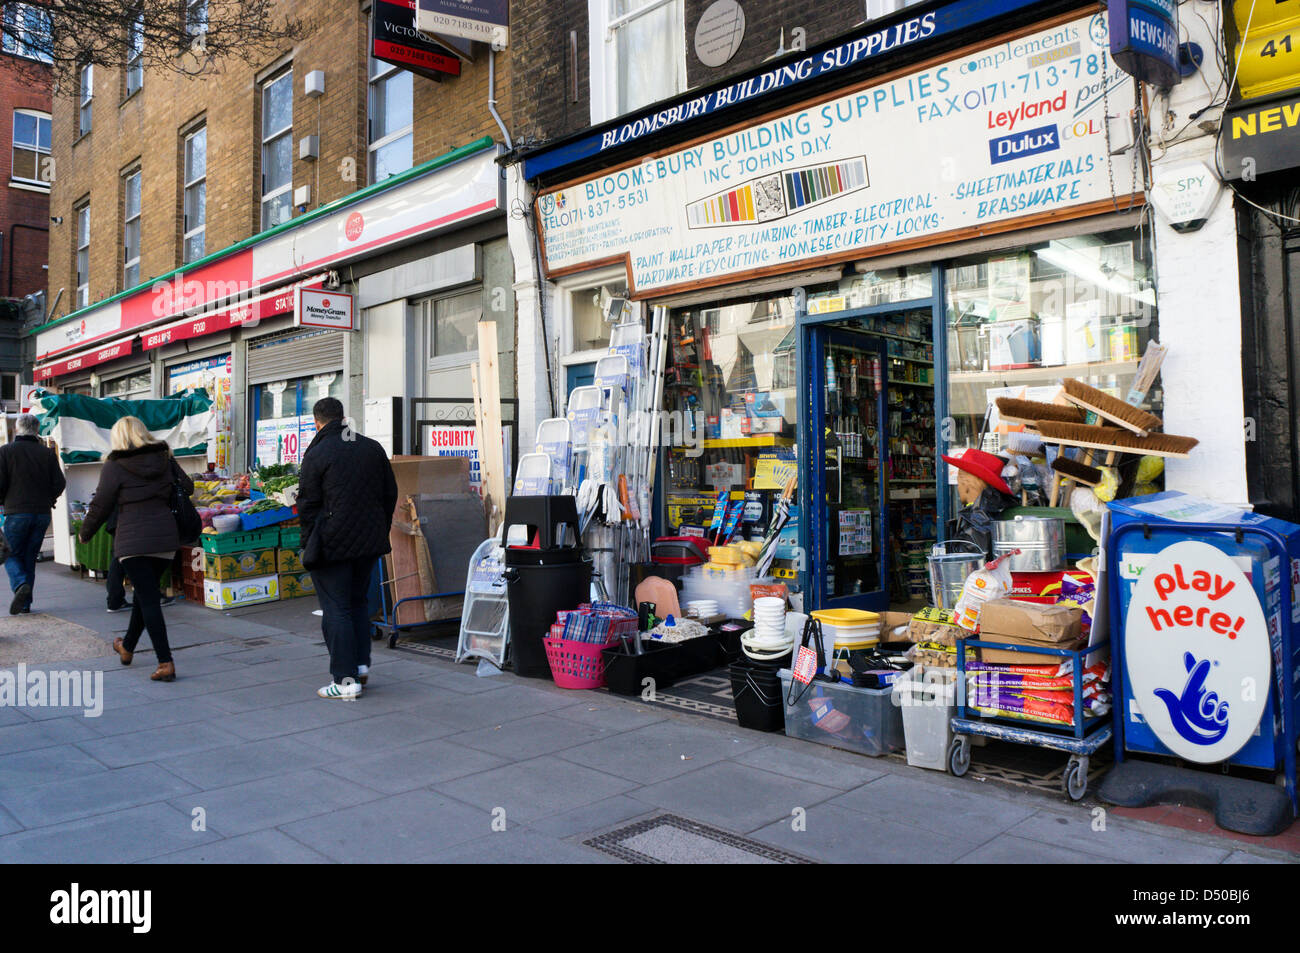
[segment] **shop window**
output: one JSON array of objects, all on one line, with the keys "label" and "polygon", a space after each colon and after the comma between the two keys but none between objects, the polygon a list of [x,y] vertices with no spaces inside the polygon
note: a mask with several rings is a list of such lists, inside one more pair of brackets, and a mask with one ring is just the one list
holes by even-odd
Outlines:
[{"label": "shop window", "polygon": [[254,419],[253,457],[257,466],[281,463],[299,463],[316,432],[312,408],[317,401],[325,397],[334,397],[346,404],[346,377],[342,369],[263,383],[252,388],[251,400]]},{"label": "shop window", "polygon": [[648,104],[672,97],[686,89],[684,7],[683,0],[604,0],[606,18],[603,30],[603,51],[607,62],[603,71],[592,70],[593,76],[606,75],[614,88],[608,90],[611,109],[605,118],[630,112]]},{"label": "shop window", "polygon": [[[794,466],[796,429],[799,414],[796,315],[793,298],[781,296],[673,312],[670,319],[670,345],[664,385],[667,434],[665,503],[669,531],[706,531],[719,490],[727,489],[737,499],[756,491],[766,499],[784,486],[784,473]],[[757,516],[741,529],[741,539],[765,529]]]},{"label": "shop window", "polygon": [[123,288],[130,289],[139,284],[140,264],[141,182],[141,171],[137,169],[124,178],[124,205],[123,248],[124,259]]},{"label": "shop window", "polygon": [[128,26],[127,39],[126,95],[129,97],[140,90],[143,84],[144,10],[140,7]]},{"label": "shop window", "polygon": [[205,252],[206,206],[206,126],[202,126],[186,135],[184,140],[183,261],[188,263],[203,257]]},{"label": "shop window", "polygon": [[103,382],[101,386],[101,397],[130,400],[148,399],[152,397],[152,375],[149,369]]},{"label": "shop window", "polygon": [[76,274],[76,304],[78,308],[86,307],[89,303],[89,287],[88,283],[90,232],[90,207],[88,202],[76,209],[77,229]]},{"label": "shop window", "polygon": [[93,64],[86,63],[81,66],[79,72],[79,135],[84,135],[90,132],[92,127],[93,71]]},{"label": "shop window", "polygon": [[429,360],[476,352],[478,347],[477,324],[482,318],[482,292],[478,289],[468,292],[428,299],[421,302],[422,316],[426,330],[426,339],[429,343]]},{"label": "shop window", "polygon": [[51,44],[52,21],[50,12],[32,4],[20,3],[6,3],[4,9],[3,52],[47,63],[53,63]]},{"label": "shop window", "polygon": [[290,68],[262,85],[262,108],[261,121],[262,137],[261,168],[262,228],[267,229],[289,221],[292,216],[293,73]]},{"label": "shop window", "polygon": [[[987,410],[999,395],[1053,401],[1063,378],[1077,378],[1122,400],[1126,400],[1146,345],[1157,338],[1156,297],[1149,245],[1139,232],[1127,230],[1060,239],[952,261],[945,270],[949,404],[953,424],[950,446],[975,446]],[[999,422],[994,408],[986,432],[984,450],[1004,451],[1009,433],[1023,428]],[[1163,406],[1158,385],[1142,397],[1139,405],[1158,414]]]},{"label": "shop window", "polygon": [[48,187],[49,183],[51,140],[51,118],[48,113],[25,109],[15,109],[13,121],[13,151],[11,179]]},{"label": "shop window", "polygon": [[369,144],[369,181],[373,184],[411,168],[413,164],[413,73],[372,57],[370,63],[368,136]]},{"label": "shop window", "polygon": [[0,400],[7,401],[14,401],[18,399],[19,387],[19,378],[17,374],[7,373],[5,374],[0,374]]}]

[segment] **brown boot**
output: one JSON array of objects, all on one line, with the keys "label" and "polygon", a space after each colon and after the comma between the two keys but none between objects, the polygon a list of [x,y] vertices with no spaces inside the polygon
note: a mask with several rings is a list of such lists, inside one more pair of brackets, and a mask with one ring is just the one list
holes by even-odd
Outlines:
[{"label": "brown boot", "polygon": [[175,672],[174,663],[171,662],[159,663],[157,668],[150,676],[151,680],[172,682],[175,678]]},{"label": "brown boot", "polygon": [[113,645],[114,649],[120,657],[122,665],[130,665],[133,658],[133,653],[126,650],[122,637],[114,638]]}]

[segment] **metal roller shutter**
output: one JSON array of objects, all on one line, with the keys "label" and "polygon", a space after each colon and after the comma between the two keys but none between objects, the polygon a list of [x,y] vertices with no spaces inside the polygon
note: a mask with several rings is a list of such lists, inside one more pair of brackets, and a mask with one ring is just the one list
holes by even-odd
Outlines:
[{"label": "metal roller shutter", "polygon": [[289,332],[248,343],[247,356],[247,383],[251,385],[344,369],[345,333],[339,331],[294,329]]}]

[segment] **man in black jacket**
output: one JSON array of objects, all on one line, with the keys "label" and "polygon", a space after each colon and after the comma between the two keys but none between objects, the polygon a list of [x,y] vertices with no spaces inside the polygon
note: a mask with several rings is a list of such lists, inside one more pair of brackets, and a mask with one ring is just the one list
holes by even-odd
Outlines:
[{"label": "man in black jacket", "polygon": [[302,529],[304,567],[310,571],[322,614],[322,629],[330,655],[331,683],[317,691],[321,698],[346,699],[359,697],[368,676],[370,658],[369,583],[378,557],[391,551],[389,537],[398,491],[392,467],[381,445],[345,426],[343,406],[337,399],[326,397],[314,404],[313,413],[318,431],[302,458],[297,503]]},{"label": "man in black jacket", "polygon": [[11,615],[30,611],[37,559],[51,521],[51,510],[67,485],[55,452],[41,444],[38,436],[39,423],[34,415],[19,416],[16,426],[16,440],[0,448],[0,499],[5,515],[3,533],[11,554],[5,564],[14,596],[9,609]]}]

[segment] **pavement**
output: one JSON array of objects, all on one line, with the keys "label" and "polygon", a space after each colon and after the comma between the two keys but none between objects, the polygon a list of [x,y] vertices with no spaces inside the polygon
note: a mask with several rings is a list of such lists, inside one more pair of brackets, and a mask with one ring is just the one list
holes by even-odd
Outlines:
[{"label": "pavement", "polygon": [[[182,602],[166,610],[178,676],[172,684],[148,681],[155,662],[144,639],[134,665],[123,668],[107,646],[126,628],[127,614],[106,614],[102,586],[47,562],[39,566],[35,605],[51,634],[70,624],[94,634],[103,647],[78,660],[40,660],[41,643],[29,643],[28,673],[87,671],[89,688],[102,675],[98,717],[85,717],[88,697],[77,707],[0,706],[0,861],[32,863],[624,862],[629,861],[931,863],[1289,863],[1300,856],[1257,843],[1159,824],[1089,804],[913,768],[889,759],[873,759],[594,692],[572,692],[509,674],[476,678],[474,666],[393,650],[376,641],[370,685],[359,701],[324,701],[313,693],[328,680],[327,662],[311,597],[225,613]],[[2,616],[0,646],[15,636],[15,618]]]}]

